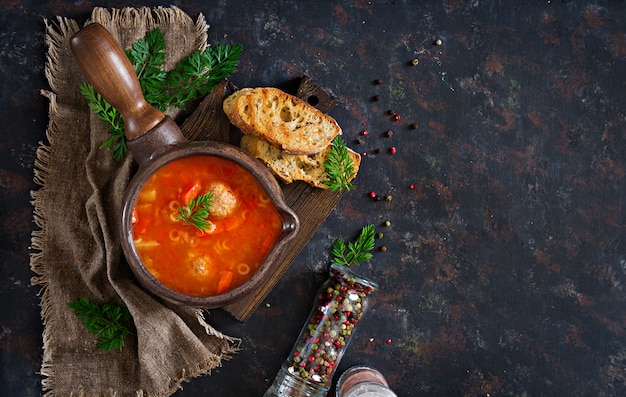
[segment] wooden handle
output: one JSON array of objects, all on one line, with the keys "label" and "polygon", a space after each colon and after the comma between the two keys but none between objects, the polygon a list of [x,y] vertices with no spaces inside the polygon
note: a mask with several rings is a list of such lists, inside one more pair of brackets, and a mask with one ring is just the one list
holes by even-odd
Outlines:
[{"label": "wooden handle", "polygon": [[87,79],[101,96],[123,115],[126,138],[130,140],[136,139],[156,126],[165,117],[163,113],[152,106],[145,100],[136,74],[132,65],[120,45],[110,33],[102,25],[95,23],[84,28],[73,36],[70,41],[71,50],[79,66]]}]

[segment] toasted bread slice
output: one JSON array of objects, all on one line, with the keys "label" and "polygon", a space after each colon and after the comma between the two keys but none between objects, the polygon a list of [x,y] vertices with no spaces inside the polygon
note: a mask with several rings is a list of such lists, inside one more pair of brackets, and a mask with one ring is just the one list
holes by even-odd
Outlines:
[{"label": "toasted bread slice", "polygon": [[[327,159],[330,146],[315,154],[309,155],[296,155],[288,153],[284,151],[272,144],[258,137],[251,135],[244,135],[241,140],[241,148],[267,165],[270,170],[274,174],[285,183],[291,183],[297,180],[301,180],[315,187],[326,189],[329,187],[325,183],[328,179],[324,165],[324,163]],[[348,152],[353,162],[354,166],[352,180],[356,175],[360,166],[361,158],[359,154],[348,148]]]},{"label": "toasted bread slice", "polygon": [[263,139],[276,146],[287,153],[296,154],[313,154],[319,152],[328,146],[334,137],[342,133],[341,128],[332,117],[320,111],[306,102],[279,89],[270,87],[244,88],[237,91],[225,99],[223,103],[223,108],[231,123],[240,129],[245,135],[253,135]]}]

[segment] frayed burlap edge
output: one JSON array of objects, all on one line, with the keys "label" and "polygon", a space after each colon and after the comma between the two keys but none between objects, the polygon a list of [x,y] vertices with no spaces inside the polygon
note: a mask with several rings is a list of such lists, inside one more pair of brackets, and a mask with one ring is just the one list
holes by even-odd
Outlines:
[{"label": "frayed burlap edge", "polygon": [[[31,242],[30,269],[36,275],[31,278],[31,285],[40,287],[39,294],[42,320],[44,325],[42,362],[40,373],[42,377],[42,387],[45,397],[54,397],[54,366],[51,360],[51,339],[48,314],[50,305],[50,298],[48,288],[48,270],[43,260],[43,237],[48,232],[47,215],[42,204],[51,165],[50,161],[55,150],[55,142],[60,135],[58,128],[54,122],[57,111],[55,93],[57,89],[55,76],[58,69],[58,49],[61,42],[80,29],[78,23],[71,19],[58,16],[53,23],[44,18],[46,32],[45,44],[48,51],[46,56],[45,75],[51,90],[41,90],[41,94],[49,100],[49,121],[45,134],[48,143],[40,142],[36,154],[34,169],[34,182],[40,189],[31,191],[31,203],[33,207],[33,221],[36,227],[31,234]],[[131,28],[136,20],[141,19],[151,27],[174,24],[181,18],[190,18],[176,6],[152,8],[147,7],[115,9],[94,8],[90,19],[85,23],[98,22],[104,25],[115,24],[122,28]],[[210,374],[212,369],[221,365],[222,360],[228,360],[240,350],[241,339],[222,334],[205,321],[203,310],[198,309],[194,313],[198,322],[208,334],[226,340],[227,346],[222,352],[206,362],[201,362],[191,371],[182,370],[178,378],[169,380],[170,388],[160,395],[167,396],[182,388],[182,383],[192,378]],[[194,46],[200,49],[206,49],[208,25],[201,13],[194,24],[196,32]],[[118,397],[119,393],[114,390],[105,391],[110,397]],[[70,396],[81,397],[87,396],[83,391],[77,391]],[[146,397],[144,390],[136,390],[136,397]]]}]

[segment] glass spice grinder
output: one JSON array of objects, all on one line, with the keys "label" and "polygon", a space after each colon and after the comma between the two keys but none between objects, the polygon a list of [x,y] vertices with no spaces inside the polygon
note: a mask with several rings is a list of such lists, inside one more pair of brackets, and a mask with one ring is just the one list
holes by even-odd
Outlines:
[{"label": "glass spice grinder", "polygon": [[368,306],[371,294],[378,288],[377,284],[360,276],[347,267],[334,264],[330,267],[329,276],[319,290],[308,318],[288,358],[281,367],[273,383],[263,397],[324,397],[330,389],[334,372],[354,334],[355,329]]}]

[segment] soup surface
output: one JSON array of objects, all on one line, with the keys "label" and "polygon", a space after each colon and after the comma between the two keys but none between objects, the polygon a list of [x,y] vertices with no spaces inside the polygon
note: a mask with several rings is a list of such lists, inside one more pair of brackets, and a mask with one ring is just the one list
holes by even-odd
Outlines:
[{"label": "soup surface", "polygon": [[[257,270],[278,238],[282,230],[282,220],[265,191],[252,174],[236,163],[220,157],[204,155],[180,158],[164,165],[153,174],[140,190],[133,209],[132,224],[133,239],[137,251],[144,265],[157,279],[170,288],[190,295],[205,296],[223,293],[242,284]],[[204,231],[193,224],[186,224],[181,218],[181,208],[186,211],[205,194],[210,194],[211,201]]]}]

